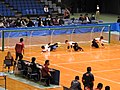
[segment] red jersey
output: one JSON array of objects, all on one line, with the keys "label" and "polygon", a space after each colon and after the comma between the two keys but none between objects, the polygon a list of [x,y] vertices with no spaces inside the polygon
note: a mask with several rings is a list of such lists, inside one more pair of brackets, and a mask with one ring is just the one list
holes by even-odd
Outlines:
[{"label": "red jersey", "polygon": [[17,43],[15,47],[15,51],[18,53],[22,53],[22,51],[24,47],[24,43],[20,42],[18,43]]},{"label": "red jersey", "polygon": [[47,64],[46,66],[44,63],[44,67],[47,73],[49,72],[49,68]]},{"label": "red jersey", "polygon": [[46,76],[49,75],[49,69],[47,65],[44,65],[42,69],[42,76]]}]

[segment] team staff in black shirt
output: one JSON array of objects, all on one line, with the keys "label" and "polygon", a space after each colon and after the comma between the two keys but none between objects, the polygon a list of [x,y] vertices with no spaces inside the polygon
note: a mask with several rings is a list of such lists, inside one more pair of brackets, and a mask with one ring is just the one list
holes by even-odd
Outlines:
[{"label": "team staff in black shirt", "polygon": [[93,90],[94,82],[94,76],[91,72],[91,67],[87,67],[87,72],[83,74],[82,80],[84,87],[84,88],[88,86],[90,87],[90,90]]}]

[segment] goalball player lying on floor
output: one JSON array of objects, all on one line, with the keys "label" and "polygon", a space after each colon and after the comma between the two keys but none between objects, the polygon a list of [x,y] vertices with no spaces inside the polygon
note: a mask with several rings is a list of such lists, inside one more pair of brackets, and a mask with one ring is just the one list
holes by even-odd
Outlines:
[{"label": "goalball player lying on floor", "polygon": [[104,42],[105,42],[107,41],[103,40],[103,36],[100,36],[100,38],[94,38],[92,41],[92,45],[90,46],[97,48],[99,48],[99,43],[103,48],[104,46]]},{"label": "goalball player lying on floor", "polygon": [[55,51],[58,47],[58,43],[50,44],[49,42],[47,45],[43,46],[41,46],[42,50],[42,52],[53,51]]},{"label": "goalball player lying on floor", "polygon": [[65,40],[65,44],[67,44],[67,49],[69,50],[73,48],[75,52],[76,51],[84,51],[78,44],[78,43],[71,41]]}]

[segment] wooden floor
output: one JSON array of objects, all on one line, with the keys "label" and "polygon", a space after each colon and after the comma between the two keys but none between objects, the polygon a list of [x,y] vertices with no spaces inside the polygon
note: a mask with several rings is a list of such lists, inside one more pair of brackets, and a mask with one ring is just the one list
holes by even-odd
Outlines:
[{"label": "wooden floor", "polygon": [[[65,47],[66,47],[65,45],[61,45],[55,52],[41,54],[39,46],[33,47],[26,47],[25,50],[24,59],[26,60],[30,60],[32,56],[36,57],[38,63],[43,64],[46,59],[49,59],[50,61],[50,67],[53,68],[60,70],[60,82],[61,88],[49,89],[46,90],[63,90],[62,87],[63,85],[69,87],[71,82],[74,78],[76,75],[80,76],[80,81],[82,85],[82,89],[83,87],[83,85],[81,81],[82,76],[86,71],[86,67],[90,66],[91,68],[92,66],[92,73],[94,74],[95,78],[95,83],[94,87],[96,87],[97,83],[101,82],[104,86],[103,88],[107,85],[111,86],[111,90],[118,90],[119,87],[120,89],[120,47],[119,43],[117,44],[106,45],[105,48],[93,49],[88,46],[82,46],[84,50],[84,52],[76,52],[72,51],[70,52],[66,51]],[[28,85],[27,85],[11,79],[7,77],[7,86],[8,90],[41,90]],[[8,50],[11,51],[13,56],[15,57],[14,47],[10,49],[6,49],[5,50],[4,52],[0,51],[0,61],[1,61],[0,65],[0,69],[2,72],[2,68],[4,57],[6,54]],[[4,81],[0,81],[2,84],[3,82]]]},{"label": "wooden floor", "polygon": [[[80,81],[83,89],[83,85],[81,81],[81,80],[83,73],[85,73],[88,66],[92,67],[92,73],[93,73],[95,77],[95,81],[94,88],[99,82],[103,83],[104,86],[102,90],[104,90],[104,88],[107,84],[108,85],[111,87],[111,90],[118,90],[119,87],[120,89],[120,42],[116,43],[118,44],[113,43],[109,45],[105,45],[105,48],[93,49],[90,47],[90,43],[89,45],[80,45],[83,47],[84,51],[85,52],[67,52],[66,50],[66,46],[64,45],[62,45],[54,52],[49,53],[41,54],[40,46],[29,47],[25,47],[25,51],[24,58],[26,60],[30,60],[32,56],[36,57],[38,63],[43,64],[46,59],[49,59],[50,61],[50,67],[53,68],[60,70],[60,82],[61,88],[49,89],[44,89],[47,90],[63,90],[62,86],[66,86],[69,87],[71,82],[74,78],[76,75],[80,76]],[[8,90],[41,90],[39,89],[28,85],[11,79],[7,77],[7,86]],[[4,70],[3,69],[3,61],[7,51],[11,51],[13,56],[15,57],[15,54],[14,47],[13,48],[5,49],[5,51],[4,52],[0,51],[0,71]],[[100,17],[102,18],[100,19],[106,22],[116,22],[117,16],[118,15],[113,15],[107,16],[109,15],[104,15]],[[9,46],[14,46],[16,42],[20,41],[18,37],[16,41],[12,37],[12,41],[9,37],[9,41],[6,42],[9,43],[13,43]],[[118,39],[118,37],[116,38],[112,37],[111,39],[114,41],[116,39]],[[36,39],[32,39],[34,40],[31,42],[35,41],[34,45],[35,44],[36,44]],[[0,84],[5,82],[0,80]],[[60,37],[64,40],[66,38],[64,37]],[[79,14],[75,16],[78,17],[79,15]],[[86,36],[84,37],[89,37],[90,36]],[[75,37],[78,38],[78,37],[79,36]],[[39,42],[37,42],[37,43],[41,43]],[[103,20],[106,19],[108,20]],[[31,43],[30,41],[29,44]],[[82,38],[84,39],[86,38]],[[39,41],[41,41],[40,39]]]}]

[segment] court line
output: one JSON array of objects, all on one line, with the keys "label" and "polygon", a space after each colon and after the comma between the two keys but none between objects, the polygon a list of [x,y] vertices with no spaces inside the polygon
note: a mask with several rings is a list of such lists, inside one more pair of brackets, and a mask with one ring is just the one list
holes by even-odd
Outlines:
[{"label": "court line", "polygon": [[[26,48],[34,46],[32,47],[36,46],[34,47],[38,46],[41,47],[39,46],[45,45],[47,44],[34,44],[32,45],[25,45],[25,49]],[[5,46],[4,48],[6,49],[7,48],[15,48],[15,46]],[[113,47],[120,46],[119,44],[113,44],[115,45],[110,47]],[[63,44],[65,43],[60,43]],[[108,44],[107,47],[109,46]],[[0,48],[2,48],[1,46]]]},{"label": "court line", "polygon": [[[57,67],[58,67],[72,71],[82,74],[86,73],[84,72],[83,72],[75,70],[61,66],[60,66],[56,64],[51,64],[53,65]],[[95,75],[94,77],[107,81],[117,84],[120,84],[120,82],[115,81],[108,79],[98,76]]]},{"label": "court line", "polygon": [[74,51],[72,52],[65,53],[61,54],[63,53],[59,54],[55,54],[51,56],[63,55],[67,55],[74,54],[72,55],[83,54],[89,54],[95,52],[99,52],[97,53],[102,52],[117,51],[120,50],[120,49],[117,48],[117,49],[112,50],[100,49],[97,51],[91,51],[93,50],[87,51],[85,51],[81,52],[83,51],[75,52]]},{"label": "court line", "polygon": [[115,81],[108,79],[98,76],[94,76],[97,78],[105,80],[110,82],[115,83],[120,85],[120,82]]},{"label": "court line", "polygon": [[94,71],[94,73],[105,72],[115,71],[119,71],[120,69],[111,69],[109,70],[104,70],[98,71]]},{"label": "court line", "polygon": [[[103,50],[102,48],[102,51],[101,50],[100,48],[99,51],[93,51],[81,52],[82,51],[78,52],[68,52],[61,54],[63,53],[58,54],[54,54],[52,55],[51,53],[50,57],[51,56],[64,55],[70,55],[71,53],[71,55],[84,54],[89,54],[94,52],[102,52],[106,52],[106,50]],[[116,51],[120,50],[120,49],[116,49],[112,50],[107,50],[107,53],[109,51]],[[26,52],[28,53],[24,53],[27,54],[31,54],[31,52]],[[33,52],[32,50],[32,53],[36,53],[38,52]],[[41,52],[41,51],[40,50],[40,52]],[[44,52],[44,54],[45,54],[45,53]]]},{"label": "court line", "polygon": [[[46,45],[48,43],[44,44],[34,44],[28,45],[30,44],[25,45],[25,47],[38,46]],[[6,46],[3,48],[14,48],[16,46],[11,45],[13,46]],[[91,41],[82,41],[78,43],[84,43],[89,42]],[[66,43],[59,43],[63,45],[64,44]],[[1,46],[0,48],[2,48]]]},{"label": "court line", "polygon": [[[83,72],[80,72],[81,71],[73,70],[74,69],[66,68],[66,67],[60,66],[58,64],[50,64],[58,67],[60,67],[65,69],[70,70],[78,73],[83,74]],[[108,81],[113,83],[120,84],[120,82],[116,82],[116,81],[110,80],[102,77],[99,77],[99,76],[95,76],[96,78],[99,78],[106,81]],[[92,61],[92,62],[95,62],[95,61],[104,61],[107,60],[107,61],[110,61],[110,60],[120,59],[120,58],[114,58],[114,59],[94,60],[94,61]],[[85,61],[85,62],[91,62],[91,61]],[[75,62],[75,63],[78,63],[78,62]],[[80,64],[81,62],[79,62]],[[61,54],[60,54],[61,55]],[[43,61],[42,61],[43,62]],[[74,62],[73,62],[74,63]],[[105,71],[104,71],[105,72]]]},{"label": "court line", "polygon": [[[113,58],[115,59],[110,59],[98,60],[87,61],[79,62],[68,63],[64,63],[67,64],[80,63],[93,62],[105,61],[109,61],[117,59],[120,59],[120,58]],[[103,72],[115,71],[119,71],[120,69],[112,69],[110,70],[104,70],[98,71],[94,71],[94,73]],[[25,57],[30,59],[30,57],[25,56]],[[61,63],[59,64],[56,65],[63,65]],[[44,61],[39,61],[42,62]],[[54,65],[55,65],[55,64],[51,64]]]},{"label": "court line", "polygon": [[[51,64],[51,65],[65,69],[76,72],[82,74],[86,73],[84,72],[78,71],[73,69],[64,67],[57,64]],[[111,80],[98,76],[95,75],[95,77],[103,80],[108,81],[113,83],[120,84],[120,82],[118,82]],[[31,57],[27,57],[25,58],[29,58]],[[44,61],[39,61],[42,62]],[[105,73],[105,70],[102,71],[104,71]],[[120,70],[120,69],[119,68],[119,70]],[[111,70],[110,69],[110,71],[111,71]],[[95,73],[96,73],[96,72],[95,71]],[[107,70],[108,71],[107,69],[106,72]]]},{"label": "court line", "polygon": [[[65,63],[58,63],[58,65],[64,65],[68,64],[66,65],[70,64],[83,63],[94,62],[98,62],[111,61],[119,60],[120,58],[114,58],[112,59],[104,59],[98,60],[94,59],[96,60],[86,61],[75,62],[71,62],[67,63],[69,62]],[[49,54],[48,57],[53,55]],[[37,56],[35,57],[39,57],[41,56]],[[59,55],[61,55],[60,53]],[[70,55],[69,53],[68,55]],[[32,51],[32,53],[33,53],[33,52]],[[28,53],[27,52],[27,54],[28,54]],[[44,54],[45,54],[45,53],[44,52]],[[46,54],[47,56],[47,53]],[[75,54],[76,54],[76,53],[75,52]],[[57,55],[56,54],[56,56],[57,56]],[[51,59],[51,61],[52,61],[52,60]]]},{"label": "court line", "polygon": [[72,64],[81,63],[94,62],[100,62],[104,61],[102,62],[107,61],[112,61],[119,60],[120,58],[114,58],[112,59],[108,59],[96,60],[87,61],[75,62],[64,63],[60,63],[57,65],[61,65]]}]

